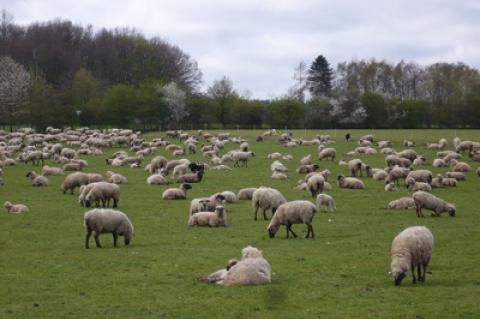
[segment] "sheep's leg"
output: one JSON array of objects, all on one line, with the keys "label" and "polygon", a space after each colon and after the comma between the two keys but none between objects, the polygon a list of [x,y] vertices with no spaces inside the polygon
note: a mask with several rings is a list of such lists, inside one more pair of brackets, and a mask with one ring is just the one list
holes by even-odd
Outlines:
[{"label": "sheep's leg", "polygon": [[352,169],[351,172],[352,176],[355,177],[356,177],[356,174],[354,169]]},{"label": "sheep's leg", "polygon": [[289,238],[289,227],[287,223],[286,228],[286,238]]},{"label": "sheep's leg", "polygon": [[70,188],[71,193],[73,196],[74,190],[73,186],[72,188]]},{"label": "sheep's leg", "polygon": [[233,166],[236,167],[238,166],[238,160],[235,161]]},{"label": "sheep's leg", "polygon": [[267,220],[266,211],[266,209],[263,209],[263,212],[264,220]]},{"label": "sheep's leg", "polygon": [[87,233],[85,239],[85,248],[87,248],[88,250],[89,246],[89,240],[92,233],[92,230],[89,228],[88,227]]},{"label": "sheep's leg", "polygon": [[112,233],[113,239],[113,243],[114,247],[117,247],[117,243],[118,235],[116,231],[115,231],[113,232]]},{"label": "sheep's leg", "polygon": [[416,284],[417,281],[415,275],[415,267],[413,263],[411,263],[412,279],[412,283],[415,284]]},{"label": "sheep's leg", "polygon": [[258,207],[259,209],[258,205],[255,206],[254,217],[255,222],[257,219],[257,217]]},{"label": "sheep's leg", "polygon": [[419,265],[418,263],[417,270],[418,279],[420,282],[424,282],[425,278],[424,277],[424,271],[422,271],[423,267],[424,266],[420,263]]},{"label": "sheep's leg", "polygon": [[296,233],[293,231],[291,227],[292,227],[292,224],[287,224],[287,228],[292,234],[296,239],[298,237]]},{"label": "sheep's leg", "polygon": [[314,239],[315,236],[314,235],[313,226],[311,224],[307,224],[307,234],[305,238],[308,238],[310,234],[310,238]]},{"label": "sheep's leg", "polygon": [[96,244],[97,248],[102,248],[99,238],[99,236],[100,234],[96,232],[95,233],[94,237]]},{"label": "sheep's leg", "polygon": [[113,200],[113,204],[112,208],[116,208],[117,206],[118,200],[114,198]]}]

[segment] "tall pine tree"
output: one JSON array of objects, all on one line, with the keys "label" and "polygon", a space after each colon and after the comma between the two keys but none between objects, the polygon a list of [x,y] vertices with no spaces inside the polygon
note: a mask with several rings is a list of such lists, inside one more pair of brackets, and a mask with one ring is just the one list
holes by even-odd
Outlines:
[{"label": "tall pine tree", "polygon": [[309,90],[313,98],[314,97],[322,97],[329,96],[332,88],[333,71],[330,66],[327,60],[323,55],[319,55],[313,62],[308,72],[308,78],[307,78]]}]

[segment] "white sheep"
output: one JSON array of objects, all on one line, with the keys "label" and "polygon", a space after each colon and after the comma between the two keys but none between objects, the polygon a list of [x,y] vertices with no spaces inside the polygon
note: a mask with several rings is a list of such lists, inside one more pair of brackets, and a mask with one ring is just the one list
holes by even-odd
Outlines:
[{"label": "white sheep", "polygon": [[296,169],[296,172],[300,174],[307,174],[315,171],[321,167],[317,164],[313,164],[311,165],[302,165]]},{"label": "white sheep", "polygon": [[225,227],[227,226],[226,221],[227,215],[224,207],[220,205],[215,207],[215,212],[208,212],[204,211],[198,212],[190,216],[188,223],[189,226],[200,226],[217,227],[221,226]]},{"label": "white sheep", "polygon": [[287,231],[286,238],[289,238],[290,231],[294,237],[298,237],[291,228],[293,224],[307,224],[307,233],[306,238],[314,238],[314,233],[312,223],[315,212],[316,213],[317,209],[315,205],[309,201],[303,200],[294,200],[296,201],[287,202],[279,206],[272,218],[268,227],[268,231],[270,238],[273,238],[279,229],[280,225],[285,225]]},{"label": "white sheep", "polygon": [[250,151],[246,152],[238,151],[240,152],[234,152],[232,155],[232,156],[234,160],[234,167],[239,167],[240,165],[240,161],[243,165],[242,166],[248,167],[248,160],[252,157],[254,157],[254,153]]},{"label": "white sheep", "polygon": [[200,282],[216,284],[223,284],[223,282],[229,270],[240,261],[236,260],[238,259],[231,259],[229,260],[228,260],[226,268],[222,269],[219,270],[206,276],[204,276],[200,278],[199,279]]},{"label": "white sheep", "polygon": [[189,214],[190,216],[197,213],[201,211],[214,212],[216,207],[220,205],[223,206],[225,199],[226,199],[224,195],[218,193],[208,197],[196,198],[192,199],[190,206]]},{"label": "white sheep", "polygon": [[29,208],[26,205],[22,204],[12,204],[11,202],[7,201],[5,201],[5,203],[3,205],[4,208],[6,208],[7,212],[14,214],[26,213],[29,212]]},{"label": "white sheep", "polygon": [[237,198],[234,192],[230,191],[223,191],[223,192],[212,195],[212,197],[219,195],[222,195],[227,203],[234,203],[237,199]]},{"label": "white sheep", "polygon": [[412,178],[407,178],[406,181],[406,188],[413,192],[421,190],[426,192],[431,193],[432,192],[432,188],[430,184],[422,182],[417,182]]},{"label": "white sheep", "polygon": [[25,176],[30,178],[32,182],[32,186],[37,187],[41,187],[48,186],[48,178],[45,176],[37,174],[35,171],[31,171],[26,174],[27,175]]},{"label": "white sheep", "polygon": [[134,235],[134,228],[129,218],[125,213],[111,209],[94,209],[84,213],[84,222],[86,234],[85,241],[85,248],[89,249],[89,242],[92,232],[95,232],[94,236],[97,248],[102,248],[99,238],[99,234],[111,233],[113,237],[113,243],[114,247],[117,247],[117,242],[118,236],[123,236],[125,245],[129,245]]},{"label": "white sheep", "polygon": [[396,200],[391,201],[388,205],[388,209],[411,209],[415,208],[415,203],[412,197],[403,197]]},{"label": "white sheep", "polygon": [[416,208],[417,217],[424,217],[424,216],[421,210],[424,208],[433,211],[432,216],[440,216],[440,214],[444,212],[448,212],[451,217],[454,217],[456,213],[456,209],[454,205],[445,201],[444,200],[424,191],[416,191],[412,196],[414,200]]},{"label": "white sheep", "polygon": [[384,188],[385,192],[397,192],[398,190],[395,184],[393,183],[387,183]]},{"label": "white sheep", "polygon": [[165,185],[171,183],[161,174],[155,174],[148,177],[146,182],[150,185]]},{"label": "white sheep", "polygon": [[453,178],[457,180],[458,181],[465,181],[466,179],[466,177],[464,173],[462,172],[447,172],[446,174],[448,178]]},{"label": "white sheep", "polygon": [[322,148],[324,149],[319,149],[318,158],[319,160],[326,159],[330,158],[333,162],[335,160],[336,154],[336,150],[333,148]]},{"label": "white sheep", "polygon": [[173,170],[172,175],[174,178],[178,176],[179,175],[186,175],[189,170],[189,164],[191,163],[186,163],[182,164],[175,166]]},{"label": "white sheep", "polygon": [[400,285],[402,281],[406,276],[408,272],[412,271],[413,283],[416,283],[415,268],[417,268],[418,281],[425,282],[426,270],[430,261],[434,243],[433,235],[429,229],[424,226],[413,226],[407,228],[397,235],[393,240],[390,253],[391,257],[391,274],[394,276],[394,285]]},{"label": "white sheep", "polygon": [[183,183],[177,188],[170,188],[164,191],[162,195],[162,199],[167,200],[187,199],[186,198],[187,190],[191,189],[193,187],[189,184]]},{"label": "white sheep", "polygon": [[327,206],[329,211],[333,213],[336,209],[336,204],[334,199],[332,196],[325,194],[322,193],[317,196],[316,202],[318,210],[319,211],[321,211],[321,206],[323,205]]},{"label": "white sheep", "polygon": [[271,284],[271,267],[267,260],[263,256],[262,251],[254,247],[248,246],[242,250],[242,259],[234,264],[227,272],[221,284],[225,286],[244,285],[256,285]]},{"label": "white sheep", "polygon": [[113,171],[107,171],[105,174],[106,178],[107,176],[107,180],[109,183],[120,184],[124,184],[128,182],[127,178],[124,176],[120,174],[112,172]]},{"label": "white sheep", "polygon": [[263,211],[263,215],[265,220],[267,221],[266,210],[271,209],[273,216],[278,207],[282,204],[286,202],[286,200],[282,194],[278,190],[271,188],[265,187],[261,187],[254,191],[252,198],[252,204],[254,211],[254,220],[257,220],[257,212],[260,207]]},{"label": "white sheep", "polygon": [[287,180],[288,178],[288,176],[283,173],[278,171],[274,171],[271,176],[272,179],[279,180]]},{"label": "white sheep", "polygon": [[323,175],[319,173],[311,175],[306,181],[307,185],[307,190],[311,193],[312,197],[316,197],[319,193],[323,192],[325,181],[325,179]]},{"label": "white sheep", "polygon": [[276,160],[271,164],[270,168],[273,173],[275,171],[280,172],[287,172],[288,170],[286,166],[282,163],[280,161]]},{"label": "white sheep", "polygon": [[308,155],[304,157],[300,160],[300,164],[303,165],[311,165],[312,163],[312,156],[313,155],[309,154]]},{"label": "white sheep", "polygon": [[87,173],[77,172],[71,174],[67,176],[61,186],[61,188],[64,194],[69,190],[71,191],[71,194],[73,194],[75,188],[80,186],[89,184],[89,179]]},{"label": "white sheep", "polygon": [[61,168],[57,167],[49,167],[48,165],[44,165],[42,169],[42,175],[45,176],[53,175],[56,176],[60,175],[64,175],[64,171]]},{"label": "white sheep", "polygon": [[251,200],[254,192],[257,188],[242,188],[244,189],[240,189],[240,190],[237,194],[237,199],[240,200]]},{"label": "white sheep", "polygon": [[428,170],[415,170],[410,172],[409,172],[407,176],[406,175],[406,180],[412,179],[417,182],[431,183],[433,176],[432,172]]},{"label": "white sheep", "polygon": [[340,188],[355,189],[364,189],[365,187],[364,182],[359,179],[352,177],[346,177],[342,175],[341,175],[337,177],[338,184]]},{"label": "white sheep", "polygon": [[191,174],[186,174],[177,176],[176,181],[179,183],[199,183],[202,181],[204,173],[203,171],[199,171]]},{"label": "white sheep", "polygon": [[361,177],[362,168],[366,166],[361,159],[353,159],[348,162],[348,166],[351,172],[352,177],[356,177],[358,172],[359,177],[360,175]]},{"label": "white sheep", "polygon": [[113,201],[113,208],[116,208],[118,205],[120,193],[120,188],[117,184],[105,182],[96,182],[94,186],[90,189],[88,193],[83,200],[86,207],[90,207],[95,202],[98,208],[101,202],[103,207],[109,206],[111,198]]}]

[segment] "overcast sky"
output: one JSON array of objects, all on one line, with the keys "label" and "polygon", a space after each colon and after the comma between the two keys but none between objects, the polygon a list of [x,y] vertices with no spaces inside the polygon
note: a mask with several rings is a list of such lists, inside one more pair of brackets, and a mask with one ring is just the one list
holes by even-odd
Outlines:
[{"label": "overcast sky", "polygon": [[402,59],[423,64],[442,61],[454,62],[459,61],[480,69],[480,0],[474,0],[362,0],[231,0],[75,0],[0,0],[0,6],[11,13],[17,23],[23,24],[60,18],[67,19],[83,25],[91,24],[97,29],[129,26],[136,29],[148,37],[159,36],[178,46],[197,61],[203,73],[203,88],[225,75],[230,78],[239,92],[251,90],[253,97],[265,98],[283,95],[293,83],[293,69],[302,60],[309,65],[316,56],[323,54],[334,67],[339,62],[355,59],[384,59],[390,62],[397,62]]}]

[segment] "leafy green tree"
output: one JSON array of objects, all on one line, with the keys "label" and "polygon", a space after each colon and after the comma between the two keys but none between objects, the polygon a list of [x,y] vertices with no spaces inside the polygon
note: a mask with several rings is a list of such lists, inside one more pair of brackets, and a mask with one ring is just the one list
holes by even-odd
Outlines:
[{"label": "leafy green tree", "polygon": [[121,127],[128,127],[132,123],[134,118],[138,100],[137,97],[137,93],[134,87],[130,85],[119,84],[111,87],[106,94],[104,100],[104,107],[101,114],[106,120],[108,124],[112,124]]},{"label": "leafy green tree", "polygon": [[270,123],[271,127],[278,128],[297,128],[302,127],[306,109],[305,103],[295,99],[284,99],[271,102],[269,106],[270,119]]},{"label": "leafy green tree", "polygon": [[331,92],[332,88],[333,71],[329,64],[327,60],[323,55],[319,55],[312,63],[311,67],[308,71],[308,76],[307,80],[309,89],[312,96],[315,97],[329,96]]},{"label": "leafy green tree", "polygon": [[233,88],[233,82],[226,77],[224,77],[220,80],[216,80],[207,91],[207,95],[215,101],[217,106],[215,112],[217,117],[217,121],[224,127],[229,122],[231,113],[231,105],[234,100],[238,98],[238,94]]},{"label": "leafy green tree", "polygon": [[367,116],[365,124],[370,128],[379,128],[386,127],[388,124],[389,116],[386,102],[384,98],[381,94],[375,93],[365,93],[360,98],[360,102],[365,109],[367,114]]}]

